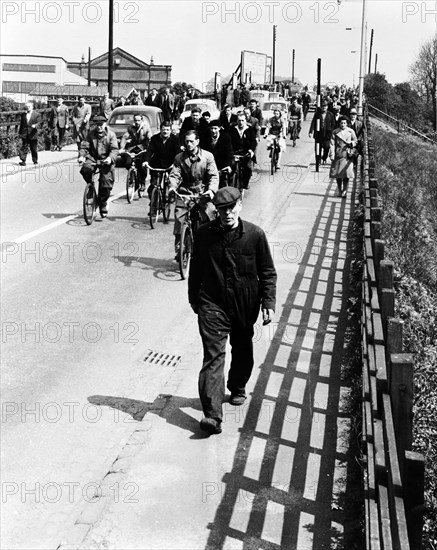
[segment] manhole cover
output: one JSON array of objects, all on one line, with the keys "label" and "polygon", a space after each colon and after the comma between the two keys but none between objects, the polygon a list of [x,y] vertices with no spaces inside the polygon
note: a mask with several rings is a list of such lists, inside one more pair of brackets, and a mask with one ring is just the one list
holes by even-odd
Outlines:
[{"label": "manhole cover", "polygon": [[152,350],[147,350],[146,354],[143,360],[144,363],[160,366],[172,367],[176,367],[181,360],[181,356],[177,355],[168,354],[159,352],[156,352]]}]

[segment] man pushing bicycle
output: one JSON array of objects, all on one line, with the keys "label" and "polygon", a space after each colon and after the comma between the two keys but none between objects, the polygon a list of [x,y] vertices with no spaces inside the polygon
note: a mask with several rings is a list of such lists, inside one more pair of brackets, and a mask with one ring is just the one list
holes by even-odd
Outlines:
[{"label": "man pushing bicycle", "polygon": [[[169,178],[170,184],[170,192],[177,190],[179,195],[194,195],[201,196],[200,212],[204,222],[214,219],[214,213],[215,209],[211,201],[219,186],[219,175],[213,154],[200,148],[198,132],[190,129],[184,136],[185,150],[177,155]],[[182,199],[176,196],[174,233],[176,260],[179,255],[181,227],[187,214],[187,206]]]}]

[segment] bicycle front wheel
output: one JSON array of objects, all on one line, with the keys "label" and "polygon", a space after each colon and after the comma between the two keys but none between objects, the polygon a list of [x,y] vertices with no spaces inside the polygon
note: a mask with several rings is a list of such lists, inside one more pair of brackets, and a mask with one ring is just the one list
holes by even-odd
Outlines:
[{"label": "bicycle front wheel", "polygon": [[152,191],[150,200],[149,211],[149,217],[150,225],[151,229],[154,229],[158,221],[160,212],[162,207],[161,202],[161,194],[159,188],[155,186]]},{"label": "bicycle front wheel", "polygon": [[95,188],[93,183],[88,183],[85,188],[83,198],[83,212],[85,221],[87,225],[91,225],[93,222],[95,217],[96,211],[97,197]]},{"label": "bicycle front wheel", "polygon": [[189,268],[192,252],[192,235],[190,229],[185,223],[182,228],[181,235],[179,255],[179,263],[180,273],[183,280],[187,279]]},{"label": "bicycle front wheel", "polygon": [[128,172],[127,174],[126,183],[126,194],[127,200],[129,204],[132,203],[135,192],[136,180],[136,175],[135,170],[131,168]]}]

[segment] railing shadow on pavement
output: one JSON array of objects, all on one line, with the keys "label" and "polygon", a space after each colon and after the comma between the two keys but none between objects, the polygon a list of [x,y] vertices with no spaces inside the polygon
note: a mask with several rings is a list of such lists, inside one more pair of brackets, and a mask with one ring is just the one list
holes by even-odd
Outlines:
[{"label": "railing shadow on pavement", "polygon": [[214,520],[209,526],[210,532],[206,549],[250,548],[299,550],[352,549],[361,533],[359,522],[362,505],[362,494],[357,495],[361,471],[356,461],[356,445],[350,441],[351,429],[347,403],[350,390],[346,374],[347,364],[355,350],[348,349],[351,321],[348,317],[348,272],[351,264],[347,254],[347,240],[351,202],[333,197],[332,182],[325,194],[297,273],[291,287],[274,336],[270,344],[243,421],[231,471],[222,478],[223,489]]}]

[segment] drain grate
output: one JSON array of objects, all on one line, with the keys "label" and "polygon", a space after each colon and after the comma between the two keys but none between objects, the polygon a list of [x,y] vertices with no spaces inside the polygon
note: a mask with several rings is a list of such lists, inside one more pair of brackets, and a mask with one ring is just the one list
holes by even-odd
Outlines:
[{"label": "drain grate", "polygon": [[159,366],[172,367],[176,367],[179,363],[182,356],[156,352],[152,350],[147,350],[146,354],[143,360],[144,363]]}]

